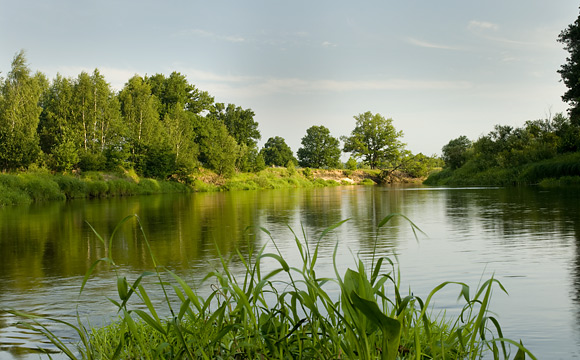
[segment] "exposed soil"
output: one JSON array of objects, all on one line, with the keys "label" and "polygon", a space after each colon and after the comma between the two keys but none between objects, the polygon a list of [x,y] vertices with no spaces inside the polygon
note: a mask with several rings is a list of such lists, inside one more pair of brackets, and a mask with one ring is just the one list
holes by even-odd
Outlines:
[{"label": "exposed soil", "polygon": [[328,170],[316,169],[311,171],[314,178],[318,178],[326,180],[332,180],[340,182],[358,183],[365,179],[370,179],[377,183],[395,184],[398,183],[420,183],[425,179],[419,178],[413,178],[406,176],[406,174],[396,171],[390,173],[384,172],[380,173],[376,172],[370,172],[362,170]]}]

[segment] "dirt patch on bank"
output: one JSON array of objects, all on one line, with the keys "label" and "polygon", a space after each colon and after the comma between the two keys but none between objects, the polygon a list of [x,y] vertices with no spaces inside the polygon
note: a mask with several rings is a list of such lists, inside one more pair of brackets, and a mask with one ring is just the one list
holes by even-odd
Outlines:
[{"label": "dirt patch on bank", "polygon": [[383,172],[376,170],[334,170],[312,169],[312,176],[315,178],[319,178],[325,180],[333,180],[339,182],[345,182],[353,184],[359,183],[365,179],[369,179],[377,183],[391,184],[404,183],[420,183],[425,179],[419,178],[412,178],[403,173],[398,171],[388,172]]}]

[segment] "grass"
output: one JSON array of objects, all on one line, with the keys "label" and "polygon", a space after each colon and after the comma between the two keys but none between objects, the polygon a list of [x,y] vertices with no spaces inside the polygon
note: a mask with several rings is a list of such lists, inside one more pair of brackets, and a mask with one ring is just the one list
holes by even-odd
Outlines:
[{"label": "grass", "polygon": [[[111,252],[115,234],[122,224],[137,217],[129,216],[119,223],[109,238],[105,239],[95,232],[108,254],[93,264],[81,284],[80,297],[94,269],[101,263],[108,264],[114,273],[117,298],[109,300],[117,307],[119,319],[109,325],[94,329],[87,328],[77,315],[77,323],[66,323],[58,319],[47,319],[12,311],[25,319],[23,325],[44,335],[70,359],[126,359],[131,358],[154,359],[344,359],[478,359],[485,355],[495,359],[514,359],[535,358],[521,343],[503,337],[500,324],[489,310],[493,290],[506,291],[501,283],[493,277],[474,289],[461,282],[448,281],[437,285],[425,299],[400,291],[401,275],[391,258],[374,256],[369,264],[355,258],[355,266],[342,273],[338,270],[336,246],[333,255],[334,277],[319,277],[316,273],[316,263],[320,256],[318,245],[323,237],[345,222],[340,222],[324,230],[317,241],[311,244],[305,234],[302,240],[294,233],[294,241],[301,257],[301,263],[289,264],[279,251],[265,252],[266,246],[243,254],[239,251],[230,259],[219,254],[220,266],[205,277],[205,284],[213,290],[204,298],[182,278],[158,263],[150,251],[154,269],[130,281],[120,271]],[[464,306],[458,318],[434,317],[430,306],[439,291],[448,287],[456,287]],[[80,343],[71,345],[54,335],[47,320],[67,325],[77,333]],[[164,295],[163,309],[154,306],[150,295],[153,290]],[[234,259],[245,270],[237,277],[230,269]],[[144,278],[153,278],[156,289],[146,288]],[[392,214],[382,220],[378,228],[386,225],[397,214]],[[273,236],[266,229],[262,230],[278,250]],[[266,261],[275,264],[273,270],[264,271]],[[149,249],[149,243],[139,222],[144,243]],[[413,223],[409,222],[414,231],[419,231]],[[163,318],[162,311],[170,315]]]},{"label": "grass", "polygon": [[183,184],[171,181],[163,181],[151,179],[139,179],[135,181],[132,177],[128,176],[90,172],[82,176],[55,175],[41,172],[30,172],[17,174],[0,174],[0,207],[38,202],[55,201],[63,201],[67,199],[84,198],[95,198],[153,194],[158,193],[181,192],[189,192],[191,188]]},{"label": "grass", "polygon": [[[497,167],[485,169],[478,169],[474,161],[468,161],[465,165],[460,168],[455,170],[445,169],[439,172],[431,174],[424,184],[429,185],[449,185],[453,186],[462,185],[510,186],[517,185],[537,185],[543,182],[548,183],[552,186],[559,183],[565,186],[573,185],[575,182],[570,183],[570,179],[580,176],[580,153],[563,154],[556,157],[515,167],[505,168]],[[558,180],[563,178],[563,182]]]}]

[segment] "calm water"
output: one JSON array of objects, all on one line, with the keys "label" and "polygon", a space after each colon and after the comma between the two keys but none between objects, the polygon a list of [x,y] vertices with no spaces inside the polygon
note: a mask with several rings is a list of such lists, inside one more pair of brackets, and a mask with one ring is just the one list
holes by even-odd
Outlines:
[{"label": "calm water", "polygon": [[[326,227],[344,219],[351,219],[325,237],[320,244],[325,256],[319,261],[319,274],[333,275],[331,256],[337,242],[341,272],[353,264],[353,257],[368,258],[375,242],[380,253],[398,257],[405,289],[410,287],[415,295],[425,298],[432,288],[446,280],[463,281],[476,288],[481,279],[495,275],[509,291],[509,296],[496,290],[491,305],[502,325],[506,337],[522,340],[540,359],[563,359],[580,358],[580,189],[559,190],[478,188],[375,187],[340,187],[334,188],[299,190],[283,190],[141,197],[60,203],[0,209],[0,308],[12,308],[72,320],[77,312],[95,326],[114,316],[114,308],[104,297],[115,296],[115,284],[105,270],[97,271],[79,299],[78,293],[82,278],[91,263],[105,255],[103,247],[89,227],[87,221],[102,235],[110,235],[117,223],[127,215],[138,214],[146,234],[159,261],[195,283],[215,264],[217,245],[222,253],[229,254],[237,247],[245,251],[250,246],[272,246],[266,234],[255,229],[260,226],[268,229],[289,263],[298,258],[289,226],[302,238],[302,229],[313,242]],[[113,256],[132,280],[142,271],[152,269],[152,264],[136,222],[132,220],[124,225],[114,241]],[[14,317],[0,313],[0,359],[38,359],[38,355],[29,353],[26,349],[44,346],[42,339],[17,326]],[[379,232],[376,227],[383,217],[393,212],[405,214],[427,234],[416,241],[407,222],[398,217]],[[435,298],[435,306],[453,313],[458,311],[457,297],[459,289],[449,289]],[[56,332],[66,337],[72,335],[65,329],[55,327]],[[200,285],[202,293],[208,285]]]}]

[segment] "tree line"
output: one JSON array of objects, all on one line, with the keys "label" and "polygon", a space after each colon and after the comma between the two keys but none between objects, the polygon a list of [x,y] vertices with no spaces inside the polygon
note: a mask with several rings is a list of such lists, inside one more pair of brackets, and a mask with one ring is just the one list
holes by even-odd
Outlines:
[{"label": "tree line", "polygon": [[450,140],[442,149],[442,156],[448,173],[461,168],[463,173],[473,173],[482,172],[492,169],[512,169],[521,167],[527,164],[535,163],[551,159],[568,154],[580,152],[580,15],[574,23],[570,25],[560,33],[557,40],[564,45],[569,54],[565,62],[558,71],[567,89],[561,99],[570,105],[568,116],[562,113],[556,114],[545,119],[526,121],[522,127],[515,127],[504,125],[496,125],[492,131],[474,141],[464,136]]},{"label": "tree line", "polygon": [[114,170],[119,167],[132,168],[142,176],[160,178],[187,176],[201,167],[210,169],[221,175],[229,176],[237,171],[244,172],[260,171],[267,166],[286,166],[290,162],[303,167],[322,168],[341,168],[340,156],[343,151],[353,154],[345,166],[352,169],[362,166],[373,168],[399,168],[422,177],[426,169],[437,165],[434,157],[411,154],[400,140],[403,132],[395,130],[391,120],[369,112],[355,116],[356,126],[351,135],[341,137],[345,147],[340,148],[340,142],[325,126],[313,126],[308,129],[296,157],[283,138],[276,136],[268,139],[261,150],[257,148],[261,136],[253,111],[233,104],[216,103],[213,96],[189,83],[184,75],[174,72],[167,76],[160,74],[144,77],[136,75],[129,79],[120,91],[115,92],[97,68],[92,73],[82,72],[75,78],[58,75],[50,82],[41,72],[32,73],[26,61],[24,51],[15,54],[10,72],[0,80],[0,171],[11,171],[28,168],[32,163],[57,172]]}]

